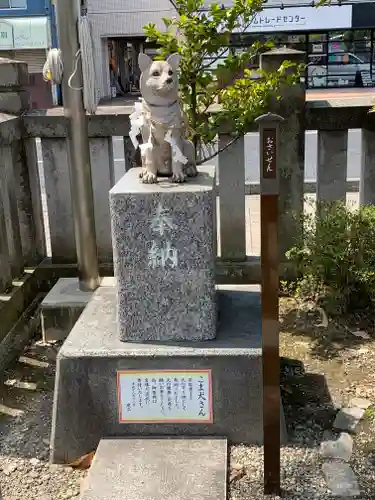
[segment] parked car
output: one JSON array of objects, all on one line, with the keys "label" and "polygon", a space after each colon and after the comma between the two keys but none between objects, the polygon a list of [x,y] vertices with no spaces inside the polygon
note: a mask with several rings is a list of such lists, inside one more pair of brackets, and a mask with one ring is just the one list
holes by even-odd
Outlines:
[{"label": "parked car", "polygon": [[319,54],[313,54],[309,56],[308,72],[308,85],[313,88],[320,87],[353,86],[372,86],[371,71],[371,64],[365,62],[353,53],[337,53],[329,54],[327,59],[327,55]]}]

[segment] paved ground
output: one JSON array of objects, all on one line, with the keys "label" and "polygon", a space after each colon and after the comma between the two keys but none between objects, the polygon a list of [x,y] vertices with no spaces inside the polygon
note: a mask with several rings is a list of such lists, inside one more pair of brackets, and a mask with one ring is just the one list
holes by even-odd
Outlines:
[{"label": "paved ground", "polygon": [[306,92],[306,100],[310,101],[331,98],[347,98],[345,99],[354,98],[361,98],[368,97],[373,99],[374,95],[374,88],[343,88],[341,89],[311,89]]},{"label": "paved ground", "polygon": [[[374,88],[342,88],[340,89],[310,89],[306,91],[306,98],[308,101],[324,99],[331,98],[339,98],[346,97],[344,98],[372,97],[374,94]],[[125,97],[119,97],[115,99],[108,98],[102,99],[101,103],[104,105],[117,106],[126,103],[127,105],[140,97],[140,93],[132,93],[134,94],[123,96]]]}]

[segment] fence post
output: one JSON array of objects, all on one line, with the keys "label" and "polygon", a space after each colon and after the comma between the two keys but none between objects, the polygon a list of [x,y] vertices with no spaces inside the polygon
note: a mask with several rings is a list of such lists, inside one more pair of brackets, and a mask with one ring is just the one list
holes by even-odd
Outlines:
[{"label": "fence post", "polygon": [[27,108],[28,96],[27,92],[22,89],[27,82],[27,65],[0,57],[0,113],[6,113],[0,116],[0,292],[4,291],[12,284],[12,278],[21,275],[23,271],[23,259],[19,219],[20,215],[19,208],[19,189],[15,173],[12,143],[19,143],[21,135],[21,122],[19,117],[10,115],[18,115]]},{"label": "fence post", "polygon": [[94,203],[96,208],[95,215],[96,236],[99,260],[102,262],[111,262],[113,258],[113,254],[111,232],[109,223],[110,219],[109,198],[108,193],[115,183],[114,180],[114,166],[112,137],[102,137],[100,138],[94,138],[90,139],[90,149],[93,187]]},{"label": "fence post", "polygon": [[8,246],[7,235],[5,223],[5,214],[4,210],[2,197],[0,195],[0,293],[4,292],[12,283],[10,260]]},{"label": "fence post", "polygon": [[[285,120],[280,127],[280,141],[278,159],[280,193],[279,202],[280,217],[279,222],[279,244],[280,258],[285,261],[285,252],[292,247],[296,236],[302,229],[302,221],[304,190],[304,164],[305,130],[304,122],[305,118],[305,86],[301,83],[293,85],[283,85],[280,92],[282,99],[273,104],[271,111],[280,114]],[[268,72],[275,72],[284,61],[290,61],[298,65],[305,62],[305,52],[284,48],[276,48],[261,55],[261,70]],[[295,73],[297,69],[295,66],[288,69],[289,73]]]},{"label": "fence post", "polygon": [[[13,278],[22,276],[24,266],[19,217],[16,189],[16,185],[14,173],[14,162],[11,145],[3,143],[0,149],[0,197],[2,200],[2,205],[6,231],[5,234],[8,244],[9,260],[8,265],[10,266],[11,274]],[[9,126],[14,118],[8,121]]]},{"label": "fence post", "polygon": [[[236,142],[220,153],[218,161],[219,169],[220,236],[221,256],[222,260],[243,261],[246,259],[246,230],[245,207],[245,179],[244,138],[240,137]],[[219,149],[224,147],[234,139],[228,135],[221,134],[219,137]]]},{"label": "fence post", "polygon": [[[31,152],[35,147],[35,141],[30,139],[26,148],[23,130],[23,123],[21,118],[15,118],[28,109],[28,102],[29,96],[26,87],[28,83],[28,76],[27,65],[23,62],[5,59],[0,59],[0,111],[6,113],[15,115],[4,132],[8,138],[9,148],[5,159],[5,154],[3,160],[10,162],[12,172],[8,172],[9,176],[13,177],[14,192],[17,199],[18,215],[19,220],[13,230],[20,232],[23,265],[30,266],[38,264],[45,256],[45,247],[44,226],[40,201],[41,197],[36,152],[34,156],[35,164],[30,164],[32,157]],[[14,203],[11,208],[14,215],[16,211]]]},{"label": "fence post", "polygon": [[338,200],[345,202],[346,198],[347,168],[348,131],[318,131],[318,154],[317,177],[317,201],[321,201],[330,202]]},{"label": "fence post", "polygon": [[[129,136],[124,136],[123,138],[124,148],[125,170],[126,173],[131,168],[138,166],[141,166],[142,164],[140,153],[140,149],[135,150],[133,144]],[[141,145],[142,141],[141,136],[138,136],[138,139]]]},{"label": "fence post", "polygon": [[262,318],[262,334],[263,392],[263,418],[264,440],[264,494],[280,494],[280,371],[279,348],[279,256],[278,248],[279,186],[278,150],[279,138],[279,125],[284,121],[282,117],[269,113],[256,119],[260,129],[260,171],[261,215],[261,296]]}]

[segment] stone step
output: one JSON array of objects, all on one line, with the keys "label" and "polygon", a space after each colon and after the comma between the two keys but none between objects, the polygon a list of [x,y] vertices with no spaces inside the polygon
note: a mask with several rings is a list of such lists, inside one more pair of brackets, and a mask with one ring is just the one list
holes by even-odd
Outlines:
[{"label": "stone step", "polygon": [[[64,341],[67,337],[93,295],[93,292],[79,290],[79,283],[77,278],[60,278],[43,300],[41,306],[41,317],[43,341],[47,343],[51,342]],[[113,278],[103,278],[102,283],[102,287],[109,283],[113,285]]]},{"label": "stone step", "polygon": [[101,440],[96,454],[81,494],[81,500],[226,500],[227,478],[227,441],[223,438],[214,438],[210,439],[200,438],[149,438],[110,438]]}]

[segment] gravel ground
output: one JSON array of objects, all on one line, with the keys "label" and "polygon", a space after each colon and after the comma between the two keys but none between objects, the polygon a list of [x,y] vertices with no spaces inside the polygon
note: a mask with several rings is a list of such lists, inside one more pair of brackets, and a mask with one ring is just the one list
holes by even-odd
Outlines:
[{"label": "gravel ground", "polygon": [[[282,365],[283,400],[290,439],[289,445],[282,448],[282,465],[281,469],[283,496],[289,499],[322,500],[334,498],[326,485],[322,471],[323,459],[318,448],[326,432],[332,429],[332,425],[337,409],[354,396],[366,397],[375,402],[375,376],[372,369],[375,364],[374,342],[355,339],[348,344],[345,339],[325,339],[330,347],[336,342],[334,352],[330,354],[321,342],[321,337],[316,337],[310,332],[303,334],[296,330],[295,326],[281,334],[281,352],[289,357]],[[49,439],[51,420],[56,349],[47,348],[36,342],[26,350],[19,362],[7,372],[0,390],[0,480],[2,500],[53,500],[78,498],[81,483],[86,475],[86,471],[48,464]],[[261,447],[249,446],[232,446],[230,456],[231,470],[235,477],[229,485],[229,500],[257,500],[263,498],[263,451]],[[367,416],[361,424],[354,439],[354,448],[350,464],[356,475],[361,491],[360,500],[375,500],[375,437],[373,412],[367,412]]]},{"label": "gravel ground", "polygon": [[[328,488],[323,475],[322,466],[324,462],[319,451],[319,446],[310,447],[306,444],[295,445],[283,447],[281,453],[281,473],[282,497],[295,500],[326,500],[335,498]],[[279,498],[277,497],[264,497],[263,492],[263,449],[259,447],[237,446],[231,449],[231,462],[236,470],[242,465],[247,473],[241,479],[233,481],[230,486],[230,500],[256,500],[266,498]],[[363,500],[373,500],[375,496],[375,468],[368,459],[361,452],[352,458],[351,465],[357,477],[362,492],[358,499]]]},{"label": "gravel ground", "polygon": [[0,450],[0,480],[2,500],[54,500],[78,498],[81,482],[85,475],[85,471],[54,465],[49,465],[48,461],[52,406],[55,357],[54,350],[44,348],[34,343],[25,353],[18,364],[6,373],[5,384],[1,387],[0,398],[0,433],[1,437]]},{"label": "gravel ground", "polygon": [[[289,444],[281,449],[281,482],[283,498],[298,500],[322,500],[347,497],[335,497],[328,488],[321,468],[325,461],[320,453],[320,442],[332,436],[337,437],[338,433],[334,431],[332,425],[338,410],[349,404],[353,397],[365,397],[374,405],[355,431],[353,452],[349,464],[355,474],[361,494],[355,498],[359,500],[375,500],[375,370],[375,342],[373,332],[371,338],[365,340],[352,334],[349,328],[322,327],[320,318],[315,316],[306,318],[302,315],[298,320],[289,301],[282,301],[281,313],[282,331],[280,337],[280,350],[283,357],[281,374],[283,402],[289,436]],[[231,463],[233,475],[236,476],[236,471],[244,471],[230,483],[230,500],[254,500],[263,499],[263,451],[262,447],[234,446],[231,451]]]}]

